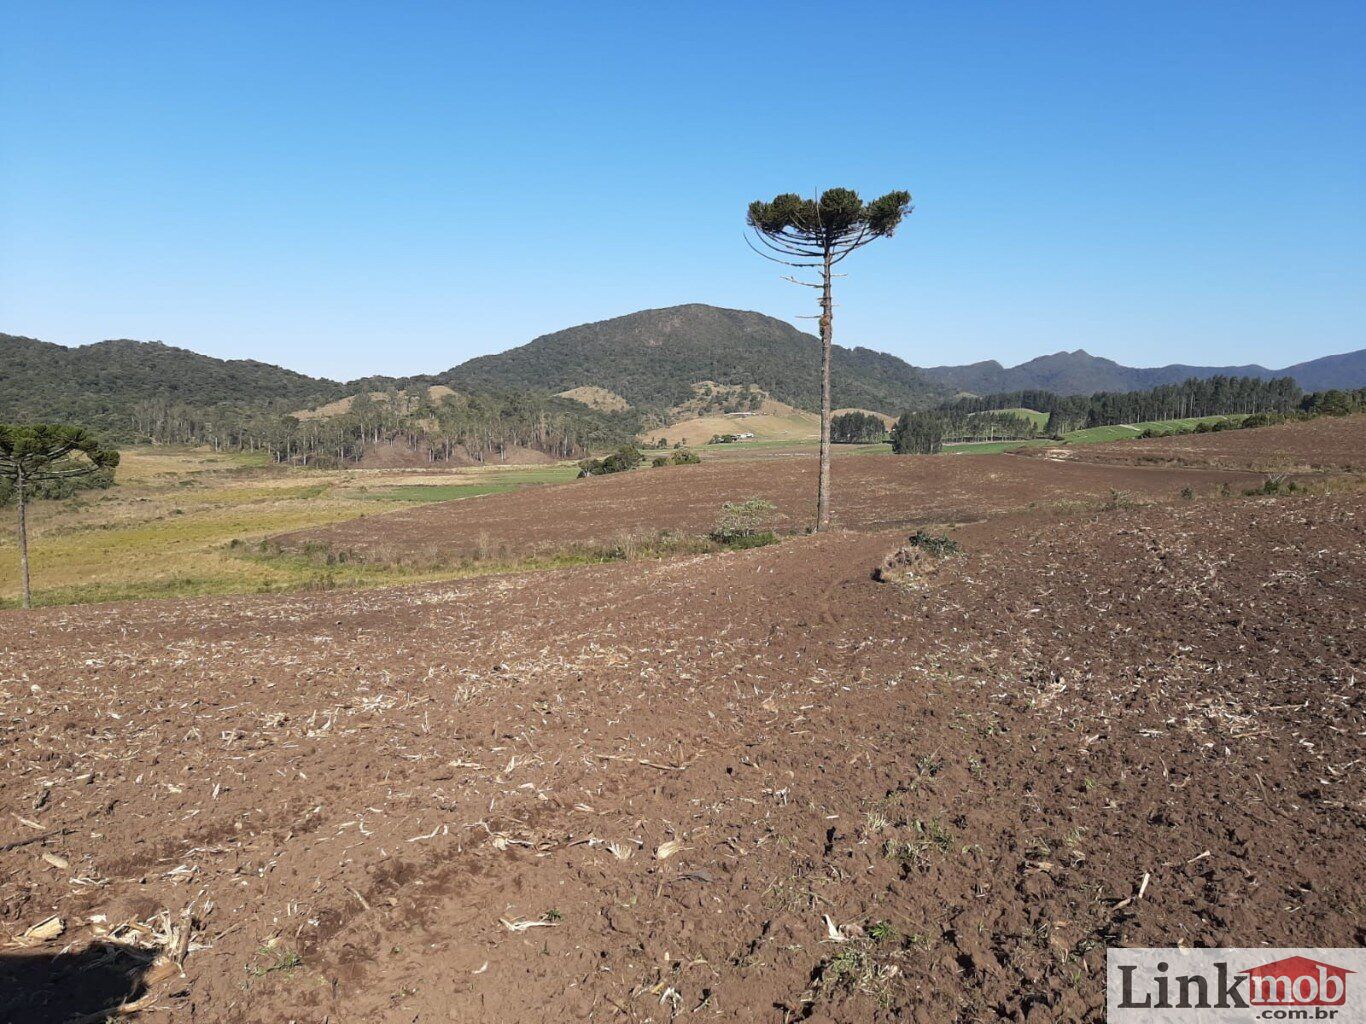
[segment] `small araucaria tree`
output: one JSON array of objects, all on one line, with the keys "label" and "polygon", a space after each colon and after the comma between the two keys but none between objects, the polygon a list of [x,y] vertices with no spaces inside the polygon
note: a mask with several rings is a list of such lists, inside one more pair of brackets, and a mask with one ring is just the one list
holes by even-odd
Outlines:
[{"label": "small araucaria tree", "polygon": [[26,505],[29,494],[42,484],[86,476],[102,469],[111,469],[119,463],[119,453],[104,446],[84,429],[51,424],[17,425],[0,425],[0,478],[12,482],[18,507],[18,542],[20,554],[22,602],[24,608],[31,607],[26,515]]},{"label": "small araucaria tree", "polygon": [[749,205],[747,222],[760,244],[770,251],[755,248],[762,256],[790,266],[818,270],[820,283],[791,280],[821,290],[820,337],[822,348],[822,385],[820,459],[816,530],[825,530],[830,523],[829,494],[831,426],[831,358],[833,339],[833,311],[832,288],[833,267],[854,251],[876,239],[891,236],[912,208],[910,192],[896,190],[865,204],[855,191],[835,187],[810,200],[791,193],[777,196],[770,202],[756,201]]}]

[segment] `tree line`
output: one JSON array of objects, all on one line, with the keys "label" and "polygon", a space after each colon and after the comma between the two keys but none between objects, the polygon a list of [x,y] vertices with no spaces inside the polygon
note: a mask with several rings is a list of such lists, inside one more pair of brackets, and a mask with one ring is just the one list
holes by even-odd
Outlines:
[{"label": "tree line", "polygon": [[1070,430],[1116,424],[1234,414],[1289,413],[1298,408],[1305,394],[1292,377],[1269,379],[1220,375],[1207,378],[1192,378],[1177,384],[1162,385],[1139,392],[1099,392],[1089,395],[1063,395],[1037,389],[962,398],[938,406],[935,411],[951,414],[968,414],[1022,408],[1050,414],[1045,433],[1054,437]]},{"label": "tree line", "polygon": [[[938,452],[945,441],[972,440],[1024,440],[1039,436],[1059,438],[1071,431],[1101,426],[1222,416],[1246,415],[1253,426],[1288,418],[1344,414],[1366,408],[1366,389],[1325,391],[1306,394],[1291,377],[1264,379],[1216,375],[1136,392],[1101,392],[1087,396],[1062,396],[1048,391],[1032,390],[960,398],[930,410],[903,413],[892,430],[892,444],[897,453],[925,454]],[[1040,432],[1036,420],[1013,411],[1020,408],[1049,413],[1046,426]]]},{"label": "tree line", "polygon": [[628,441],[639,427],[637,414],[596,411],[571,400],[530,393],[450,394],[434,399],[425,388],[396,389],[354,396],[336,415],[302,415],[281,408],[278,402],[255,408],[229,402],[201,407],[159,398],[137,402],[129,412],[129,440],[208,446],[220,451],[264,451],[275,463],[311,466],[341,466],[360,463],[368,450],[383,444],[401,443],[427,461],[436,463],[467,456],[479,462],[501,461],[512,448],[529,448],[563,459],[580,458],[591,450]]}]

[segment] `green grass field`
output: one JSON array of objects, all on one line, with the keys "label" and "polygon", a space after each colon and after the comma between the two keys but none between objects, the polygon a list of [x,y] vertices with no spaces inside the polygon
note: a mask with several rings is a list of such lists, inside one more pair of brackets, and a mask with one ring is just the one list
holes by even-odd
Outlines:
[{"label": "green grass field", "polygon": [[957,455],[972,454],[997,454],[1017,450],[1023,448],[1051,445],[1059,442],[1043,439],[1026,440],[975,442],[946,443],[943,448],[943,454]]},{"label": "green grass field", "polygon": [[1214,416],[1163,421],[1148,421],[1127,425],[1115,425],[1090,428],[1070,432],[1063,437],[1068,444],[1088,444],[1136,438],[1146,429],[1160,430],[1169,432],[1192,429],[1202,423],[1214,423],[1225,420],[1239,422],[1246,417],[1240,414],[1225,416]]},{"label": "green grass field", "polygon": [[[944,454],[994,454],[1032,447],[1055,445],[1086,445],[1137,438],[1147,429],[1171,432],[1193,429],[1201,423],[1213,423],[1225,420],[1239,422],[1246,417],[1240,414],[1225,416],[1214,416],[1164,421],[1147,421],[1129,425],[1111,425],[1072,431],[1064,435],[1061,440],[1043,439],[1005,441],[948,443],[944,444]],[[1030,410],[1008,410],[1015,412],[1026,412]]]},{"label": "green grass field", "polygon": [[[271,535],[387,512],[418,502],[464,499],[541,484],[571,481],[579,471],[573,463],[438,470],[322,470],[272,466],[264,457],[187,449],[140,447],[124,450],[115,487],[105,491],[88,491],[66,500],[35,502],[30,508],[30,549],[35,604],[45,604],[259,592],[347,584],[379,584],[442,577],[415,575],[404,570],[358,566],[320,568],[303,560],[257,558],[260,542]],[[13,508],[0,509],[0,608],[18,604],[18,561]]]},{"label": "green grass field", "polygon": [[1050,414],[1022,407],[1016,407],[996,410],[991,414],[981,414],[985,415],[1012,415],[1022,417],[1030,420],[1042,431],[1047,425]]},{"label": "green grass field", "polygon": [[364,497],[369,500],[413,502],[437,502],[463,499],[505,492],[539,484],[569,482],[577,477],[578,468],[570,463],[524,469],[491,469],[478,471],[484,474],[484,479],[467,483],[421,484],[403,484],[366,491]]}]

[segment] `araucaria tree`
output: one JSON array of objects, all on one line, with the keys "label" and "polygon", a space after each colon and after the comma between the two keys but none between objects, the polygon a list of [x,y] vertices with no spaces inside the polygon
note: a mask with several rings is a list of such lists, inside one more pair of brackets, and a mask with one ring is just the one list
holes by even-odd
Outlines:
[{"label": "araucaria tree", "polygon": [[119,452],[105,447],[93,436],[81,428],[47,424],[25,425],[0,425],[0,478],[12,482],[18,509],[18,542],[20,554],[22,602],[24,608],[31,608],[31,598],[26,517],[26,505],[29,494],[42,485],[89,475],[103,469],[111,469],[119,463]]},{"label": "araucaria tree", "polygon": [[822,390],[820,456],[816,530],[826,530],[830,521],[829,496],[831,425],[831,359],[833,339],[833,310],[832,287],[833,268],[855,250],[879,238],[891,236],[912,208],[910,192],[896,190],[865,204],[855,191],[835,187],[810,200],[791,193],[777,196],[770,202],[756,201],[749,205],[747,223],[767,252],[755,247],[762,256],[790,266],[817,270],[820,283],[791,280],[821,290],[820,337],[822,348]]}]

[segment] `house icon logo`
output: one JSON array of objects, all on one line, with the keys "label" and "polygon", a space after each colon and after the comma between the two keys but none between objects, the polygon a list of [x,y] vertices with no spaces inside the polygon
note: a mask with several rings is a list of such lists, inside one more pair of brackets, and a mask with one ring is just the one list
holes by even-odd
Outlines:
[{"label": "house icon logo", "polygon": [[1146,947],[1107,949],[1106,1020],[1111,1024],[1257,1024],[1270,1021],[1311,1021],[1335,1024],[1366,1024],[1366,947]]},{"label": "house icon logo", "polygon": [[1347,998],[1347,976],[1356,972],[1299,954],[1274,961],[1238,973],[1247,978],[1247,1000],[1251,1006],[1279,1007],[1342,1006]]}]

